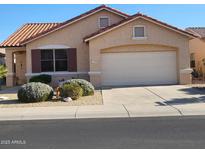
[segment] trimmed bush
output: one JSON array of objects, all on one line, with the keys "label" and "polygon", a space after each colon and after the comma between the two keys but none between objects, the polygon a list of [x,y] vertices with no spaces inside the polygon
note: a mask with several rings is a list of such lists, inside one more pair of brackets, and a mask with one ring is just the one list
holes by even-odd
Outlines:
[{"label": "trimmed bush", "polygon": [[62,85],[60,89],[61,98],[62,97],[70,97],[74,100],[76,100],[82,96],[83,94],[83,89],[76,83],[66,83]]},{"label": "trimmed bush", "polygon": [[52,80],[51,75],[43,74],[42,75],[34,76],[30,78],[29,82],[39,82],[47,84],[49,84],[51,81]]},{"label": "trimmed bush", "polygon": [[34,102],[38,102],[51,100],[53,96],[53,88],[46,84],[38,82],[33,82],[25,84],[18,90],[18,98],[20,102],[26,102],[24,103]]},{"label": "trimmed bush", "polygon": [[7,69],[5,65],[0,65],[0,79],[6,77]]},{"label": "trimmed bush", "polygon": [[93,85],[89,82],[83,79],[71,79],[66,81],[65,81],[62,83],[61,83],[60,87],[65,84],[68,83],[68,84],[73,83],[77,83],[83,90],[83,96],[95,95],[94,94],[94,90],[95,90]]}]

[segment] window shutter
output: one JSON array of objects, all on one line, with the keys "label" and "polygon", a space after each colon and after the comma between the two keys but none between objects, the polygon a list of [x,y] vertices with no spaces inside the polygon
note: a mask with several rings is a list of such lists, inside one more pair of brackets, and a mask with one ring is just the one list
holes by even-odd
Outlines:
[{"label": "window shutter", "polygon": [[31,49],[32,63],[32,73],[40,73],[41,71],[41,54],[40,49],[33,49],[32,51]]},{"label": "window shutter", "polygon": [[77,70],[77,59],[76,48],[71,48],[67,49],[67,57],[68,63],[67,61],[68,67],[68,71],[72,72],[76,72]]}]

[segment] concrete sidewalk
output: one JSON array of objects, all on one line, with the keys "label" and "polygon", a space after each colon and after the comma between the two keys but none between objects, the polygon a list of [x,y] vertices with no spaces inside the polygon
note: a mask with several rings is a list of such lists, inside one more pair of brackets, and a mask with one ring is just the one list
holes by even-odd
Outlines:
[{"label": "concrete sidewalk", "polygon": [[162,116],[180,116],[180,114],[173,110],[166,107],[163,110],[163,112],[157,111],[159,112],[153,111],[149,111],[137,110],[135,111],[132,109],[127,110],[123,105],[94,105],[92,106],[67,106],[45,107],[35,107],[13,108],[0,108],[0,121],[11,120],[24,120],[55,119],[69,119],[90,118],[104,118],[125,117],[143,117]]}]

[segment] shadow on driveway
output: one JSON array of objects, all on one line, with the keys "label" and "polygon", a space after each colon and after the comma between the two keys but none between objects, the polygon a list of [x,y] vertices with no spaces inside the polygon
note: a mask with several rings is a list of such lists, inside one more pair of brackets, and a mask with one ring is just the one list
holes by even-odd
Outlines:
[{"label": "shadow on driveway", "polygon": [[[163,102],[169,105],[184,105],[188,104],[201,103],[205,103],[205,88],[203,87],[191,87],[189,88],[184,88],[177,90],[180,91],[185,92],[185,95],[190,95],[193,97],[179,98],[175,98],[168,100],[167,100]],[[164,105],[159,103],[157,102],[155,102],[159,105]],[[193,95],[198,95],[196,96]]]}]

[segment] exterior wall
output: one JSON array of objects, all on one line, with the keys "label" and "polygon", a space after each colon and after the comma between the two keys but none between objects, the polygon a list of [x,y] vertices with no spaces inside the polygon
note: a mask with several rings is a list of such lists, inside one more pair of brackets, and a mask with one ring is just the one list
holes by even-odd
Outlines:
[{"label": "exterior wall", "polygon": [[16,55],[16,78],[17,82],[16,80],[17,84],[18,84],[20,85],[26,83],[26,75],[25,77],[26,69],[26,52],[24,51],[20,52],[18,52],[14,55]]},{"label": "exterior wall", "polygon": [[184,85],[189,84],[191,83],[192,79],[191,75],[187,73],[188,74],[184,74],[180,76],[180,84]]},{"label": "exterior wall", "polygon": [[205,41],[202,40],[198,38],[196,38],[189,41],[190,54],[193,53],[194,53],[195,57],[196,70],[199,72],[202,72],[200,73],[205,74],[205,66],[204,66],[202,61],[205,57]]},{"label": "exterior wall", "polygon": [[[21,52],[24,51],[24,53],[26,49],[23,47],[17,47],[15,48],[7,48],[5,49],[6,57],[6,65],[7,69],[8,73],[7,71],[6,81],[6,85],[9,87],[15,86],[16,84],[16,74],[14,72],[14,54],[19,52],[20,50]],[[25,66],[21,66],[25,68],[27,66],[23,65]],[[25,59],[24,60],[25,62]]]},{"label": "exterior wall", "polygon": [[[47,74],[51,75],[52,76],[52,80],[50,84],[52,85],[50,86],[56,87],[58,86],[60,82],[70,79],[74,78],[78,78],[82,79],[89,80],[89,77],[87,73],[82,73],[84,72],[78,73],[70,73],[62,72],[60,73],[46,73]],[[27,83],[31,77],[36,75],[43,74],[45,74],[43,73],[34,73],[36,74],[28,75],[27,74],[26,80],[27,78]]]},{"label": "exterior wall", "polygon": [[150,51],[148,52],[153,51],[177,51],[177,48],[167,46],[159,45],[143,44],[136,45],[134,44],[132,45],[126,45],[114,47],[102,49],[101,52],[101,53],[120,52],[124,52],[126,51],[133,52],[140,51],[138,52],[143,51]]},{"label": "exterior wall", "polygon": [[[90,49],[89,53],[90,57],[90,78],[91,82],[97,86],[101,86],[101,80],[100,76],[101,70],[101,52],[106,52],[109,47],[111,51],[115,46],[115,50],[127,52],[129,50],[135,51],[135,52],[139,51],[156,50],[165,50],[165,48],[168,47],[166,50],[170,50],[170,48],[177,49],[178,68],[179,84],[187,84],[191,83],[191,79],[186,76],[191,76],[190,73],[187,73],[179,71],[190,67],[189,45],[189,41],[188,37],[187,37],[163,27],[157,25],[143,19],[138,19],[118,28],[114,29],[114,30],[100,36],[89,41],[89,45]],[[145,29],[146,39],[133,39],[133,25],[144,25]]]},{"label": "exterior wall", "polygon": [[74,77],[77,75],[79,76],[82,73],[84,73],[83,76],[88,76],[89,66],[89,49],[88,44],[84,43],[83,40],[84,37],[98,30],[99,30],[98,20],[100,16],[108,16],[110,19],[110,24],[112,24],[120,21],[124,18],[120,16],[107,11],[101,11],[99,12],[79,21],[68,26],[64,28],[52,33],[45,36],[32,42],[27,44],[26,49],[27,54],[26,55],[26,59],[27,69],[26,71],[28,78],[32,75],[31,56],[31,50],[33,49],[37,49],[43,46],[56,45],[60,45],[67,46],[73,48],[77,48],[77,71],[78,73],[74,75],[67,72],[63,75],[56,72],[54,73],[58,76],[54,75],[52,76],[58,80]]}]

